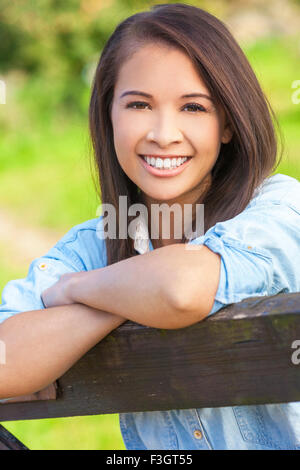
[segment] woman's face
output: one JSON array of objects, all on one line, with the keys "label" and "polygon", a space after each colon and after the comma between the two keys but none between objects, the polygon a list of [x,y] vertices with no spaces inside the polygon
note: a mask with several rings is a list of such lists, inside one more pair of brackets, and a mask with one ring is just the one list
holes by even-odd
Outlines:
[{"label": "woman's face", "polygon": [[[141,47],[120,69],[114,92],[111,115],[114,137],[114,144],[118,160],[125,173],[141,190],[148,201],[178,202],[193,203],[202,195],[204,186],[210,181],[211,171],[218,157],[221,142],[226,143],[231,139],[231,132],[225,125],[225,116],[223,111],[215,107],[208,91],[189,58],[182,51],[162,45],[150,44]],[[182,95],[200,94],[205,96],[182,97]],[[180,157],[189,157],[181,166]],[[148,156],[149,165],[140,155]]]}]

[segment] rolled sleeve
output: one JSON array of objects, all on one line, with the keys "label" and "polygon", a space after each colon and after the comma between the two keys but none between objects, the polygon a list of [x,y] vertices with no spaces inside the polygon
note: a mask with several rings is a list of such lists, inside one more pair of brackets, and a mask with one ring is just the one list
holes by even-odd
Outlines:
[{"label": "rolled sleeve", "polygon": [[70,272],[83,271],[83,267],[80,263],[79,258],[77,261],[74,254],[71,258],[62,244],[61,244],[54,247],[44,256],[34,259],[30,265],[26,278],[22,279],[12,280],[7,283],[2,292],[2,303],[0,306],[0,324],[10,317],[16,314],[27,311],[38,310],[45,308],[41,298],[42,292],[58,281],[61,275]]},{"label": "rolled sleeve", "polygon": [[300,215],[291,207],[285,204],[274,204],[270,203],[263,205],[255,205],[251,207],[232,219],[218,223],[206,232],[206,234],[191,241],[190,244],[203,244],[216,253],[221,254],[221,266],[219,283],[213,307],[209,315],[215,313],[223,307],[230,304],[239,302],[248,297],[274,295],[280,292],[299,292],[300,264],[299,252],[300,242],[299,235]]},{"label": "rolled sleeve", "polygon": [[211,237],[206,240],[204,244],[213,251],[221,255],[221,265],[219,285],[215,298],[220,308],[226,305],[239,302],[246,298],[254,296],[265,296],[269,294],[273,276],[273,266],[272,259],[256,249],[250,248],[239,241],[226,238]]},{"label": "rolled sleeve", "polygon": [[85,271],[99,268],[105,266],[106,260],[106,253],[105,240],[99,239],[97,235],[97,229],[99,222],[101,223],[102,217],[88,220],[71,228],[44,256],[34,259],[30,265],[26,278],[22,279],[12,280],[7,283],[2,292],[2,303],[0,306],[0,324],[7,319],[15,314],[27,311],[38,310],[45,308],[41,298],[42,292],[56,283],[63,274],[72,272]]}]

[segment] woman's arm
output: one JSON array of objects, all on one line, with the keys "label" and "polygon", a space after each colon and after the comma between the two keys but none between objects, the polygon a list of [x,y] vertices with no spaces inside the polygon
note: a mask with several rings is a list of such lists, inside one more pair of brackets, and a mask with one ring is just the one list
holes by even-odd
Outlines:
[{"label": "woman's arm", "polygon": [[120,261],[109,266],[91,271],[76,273],[69,279],[67,290],[68,302],[78,302],[96,308],[107,311],[125,318],[150,327],[175,329],[191,325],[205,318],[212,309],[219,282],[221,257],[205,246],[198,246],[191,249],[184,244],[174,244],[154,250],[145,254]]},{"label": "woman's arm", "polygon": [[72,304],[40,310],[29,311],[15,315],[4,321],[0,326],[0,340],[4,342],[6,349],[6,364],[0,364],[0,399],[30,394],[43,389],[62,375],[90,349],[113,330],[126,321],[125,318],[79,304]]}]

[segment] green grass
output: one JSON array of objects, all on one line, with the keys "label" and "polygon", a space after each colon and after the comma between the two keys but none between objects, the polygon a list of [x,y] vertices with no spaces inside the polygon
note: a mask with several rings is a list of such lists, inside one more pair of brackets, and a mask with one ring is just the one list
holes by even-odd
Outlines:
[{"label": "green grass", "polygon": [[97,198],[89,173],[89,160],[87,132],[78,122],[72,122],[60,125],[56,123],[48,126],[36,124],[34,129],[20,129],[16,139],[16,131],[12,129],[6,132],[0,144],[0,169],[1,175],[0,204],[21,216],[27,222],[33,225],[66,230],[72,226],[83,221],[96,216]]},{"label": "green grass", "polygon": [[[244,49],[247,56],[254,70],[266,96],[271,100],[271,103],[279,114],[286,111],[294,112],[296,105],[293,104],[291,98],[293,92],[292,85],[293,81],[299,78],[299,41],[300,37],[280,38],[275,37],[258,42],[251,46]],[[299,110],[298,108],[298,124],[299,122]]]},{"label": "green grass", "polygon": [[119,420],[117,414],[109,415],[78,417],[38,420],[7,422],[1,424],[14,435],[31,450],[126,450],[125,446],[123,442],[119,427]]},{"label": "green grass", "polygon": [[300,136],[299,130],[300,124],[300,104],[294,104],[292,101],[292,94],[296,90],[292,88],[292,83],[299,78],[299,37],[284,38],[286,39],[270,38],[256,43],[250,47],[246,48],[245,52],[255,72],[264,92],[276,114],[284,137],[285,149],[282,162],[278,168],[277,172],[284,173],[294,177],[300,179],[300,165],[299,158]]}]

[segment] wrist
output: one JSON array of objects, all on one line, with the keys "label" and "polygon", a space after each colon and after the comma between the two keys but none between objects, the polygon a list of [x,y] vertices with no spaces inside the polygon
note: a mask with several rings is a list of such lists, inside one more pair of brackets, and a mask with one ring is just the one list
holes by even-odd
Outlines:
[{"label": "wrist", "polygon": [[107,317],[114,327],[115,328],[128,321],[128,319],[120,315],[99,309],[95,307],[91,307],[89,304],[85,303],[86,301],[85,289],[83,283],[87,281],[86,276],[87,278],[88,273],[87,271],[83,271],[74,273],[69,277],[66,289],[66,294],[69,301],[73,304],[80,304],[85,305],[90,308],[95,310],[99,314],[101,312],[102,318]]},{"label": "wrist", "polygon": [[80,284],[82,284],[83,274],[85,274],[84,270],[83,272],[80,272],[72,273],[72,276],[69,277],[66,288],[66,293],[67,297],[71,303],[83,303],[80,299]]}]

